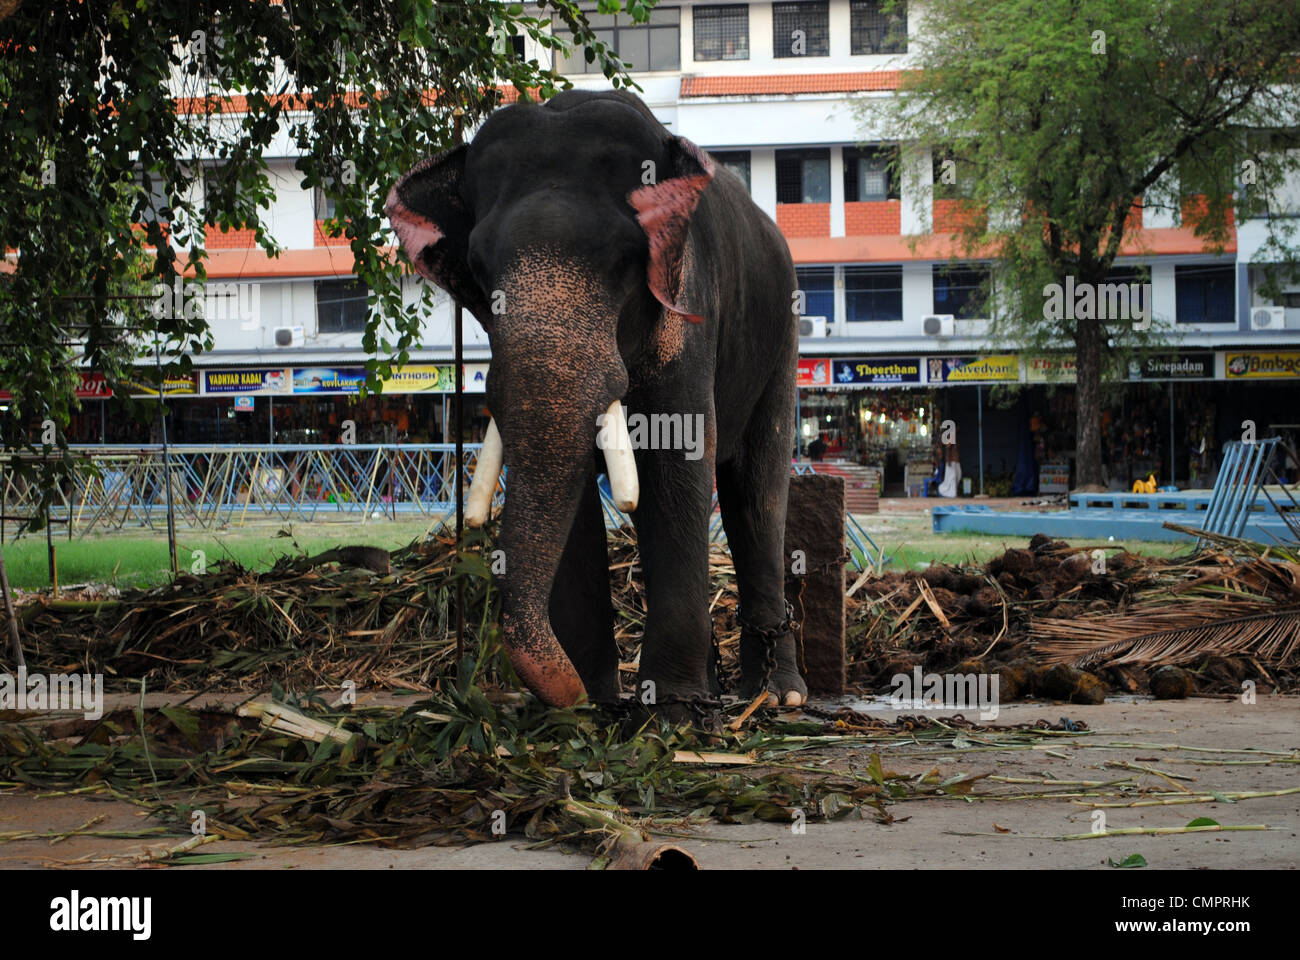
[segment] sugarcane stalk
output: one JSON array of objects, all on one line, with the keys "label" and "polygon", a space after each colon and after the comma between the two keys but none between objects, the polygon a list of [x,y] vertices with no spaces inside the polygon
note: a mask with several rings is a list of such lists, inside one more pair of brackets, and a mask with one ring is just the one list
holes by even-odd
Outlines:
[{"label": "sugarcane stalk", "polygon": [[1104,803],[1094,803],[1088,805],[1095,808],[1125,808],[1196,803],[1221,802],[1225,799],[1234,802],[1250,799],[1282,796],[1300,793],[1300,787],[1279,790],[1224,793],[1217,794],[1185,795],[1160,799],[1152,799],[1126,802]]},{"label": "sugarcane stalk", "polygon": [[1050,839],[1064,841],[1093,839],[1118,836],[1153,835],[1169,835],[1208,832],[1253,831],[1266,831],[1271,828],[1266,825],[1215,825],[1172,827],[1142,827],[1122,828],[1104,831],[1099,833],[1085,833],[1057,836]]}]

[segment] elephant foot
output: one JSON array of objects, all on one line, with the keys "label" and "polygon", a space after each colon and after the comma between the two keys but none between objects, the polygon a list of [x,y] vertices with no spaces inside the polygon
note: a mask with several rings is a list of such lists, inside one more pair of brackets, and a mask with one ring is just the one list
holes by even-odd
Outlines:
[{"label": "elephant foot", "polygon": [[791,622],[788,616],[783,623],[765,629],[755,628],[743,621],[740,642],[741,679],[740,690],[742,698],[753,700],[765,685],[770,694],[766,706],[802,706],[809,699],[807,686],[798,668],[797,650]]},{"label": "elephant foot", "polygon": [[716,733],[722,730],[722,718],[720,707],[714,705],[715,701],[702,697],[673,699],[654,704],[645,704],[638,701],[629,703],[620,724],[624,737],[631,737],[643,729],[667,728],[672,729],[688,726],[707,733]]}]

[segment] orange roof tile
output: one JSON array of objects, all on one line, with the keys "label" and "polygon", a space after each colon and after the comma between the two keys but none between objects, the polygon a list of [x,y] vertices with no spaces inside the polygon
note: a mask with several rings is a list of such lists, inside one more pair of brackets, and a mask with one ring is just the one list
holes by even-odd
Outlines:
[{"label": "orange roof tile", "polygon": [[[954,234],[922,235],[914,249],[909,236],[796,237],[787,239],[794,263],[801,264],[903,262],[947,259],[954,254],[963,258],[969,256],[958,245]],[[1127,236],[1121,246],[1121,256],[1152,256],[1208,253],[1203,242],[1188,228],[1144,229]],[[1236,254],[1237,248],[1235,235],[1225,246],[1223,254]]]},{"label": "orange roof tile", "polygon": [[854,92],[897,89],[905,72],[897,70],[882,70],[844,73],[760,75],[752,76],[682,76],[680,94],[681,98],[700,97]]}]

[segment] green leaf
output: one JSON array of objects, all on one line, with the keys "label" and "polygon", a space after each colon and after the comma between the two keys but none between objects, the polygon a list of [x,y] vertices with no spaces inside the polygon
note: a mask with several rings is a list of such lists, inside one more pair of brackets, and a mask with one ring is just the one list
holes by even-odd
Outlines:
[{"label": "green leaf", "polygon": [[1186,827],[1197,827],[1220,826],[1219,822],[1207,817],[1199,817],[1187,823]]},{"label": "green leaf", "polygon": [[199,744],[199,718],[194,712],[182,707],[165,706],[160,708],[160,712],[169,720],[193,747],[197,748]]},{"label": "green leaf", "polygon": [[1143,856],[1135,853],[1128,856],[1121,861],[1117,861],[1111,858],[1107,858],[1107,864],[1112,867],[1117,868],[1141,868],[1149,865]]}]

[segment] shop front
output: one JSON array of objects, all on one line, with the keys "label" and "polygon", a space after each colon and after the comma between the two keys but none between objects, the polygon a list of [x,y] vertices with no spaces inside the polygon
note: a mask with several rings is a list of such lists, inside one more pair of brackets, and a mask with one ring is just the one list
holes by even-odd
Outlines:
[{"label": "shop front", "polygon": [[805,358],[800,361],[799,420],[800,456],[814,462],[829,462],[872,469],[881,495],[920,495],[935,469],[933,393],[924,385],[920,357],[852,357],[848,358]]},{"label": "shop front", "polygon": [[[365,367],[301,366],[201,368],[188,377],[169,378],[162,389],[167,401],[168,441],[177,444],[319,444],[345,441],[357,443],[453,443],[455,381],[453,364],[413,364],[396,368],[380,392],[361,396]],[[95,395],[95,404],[84,402],[70,425],[69,438],[72,443],[144,444],[161,442],[161,429],[153,407],[130,406],[105,386]],[[465,364],[464,442],[480,442],[490,419],[483,397],[487,364]],[[120,387],[134,400],[158,397],[157,381],[144,369]]]}]

